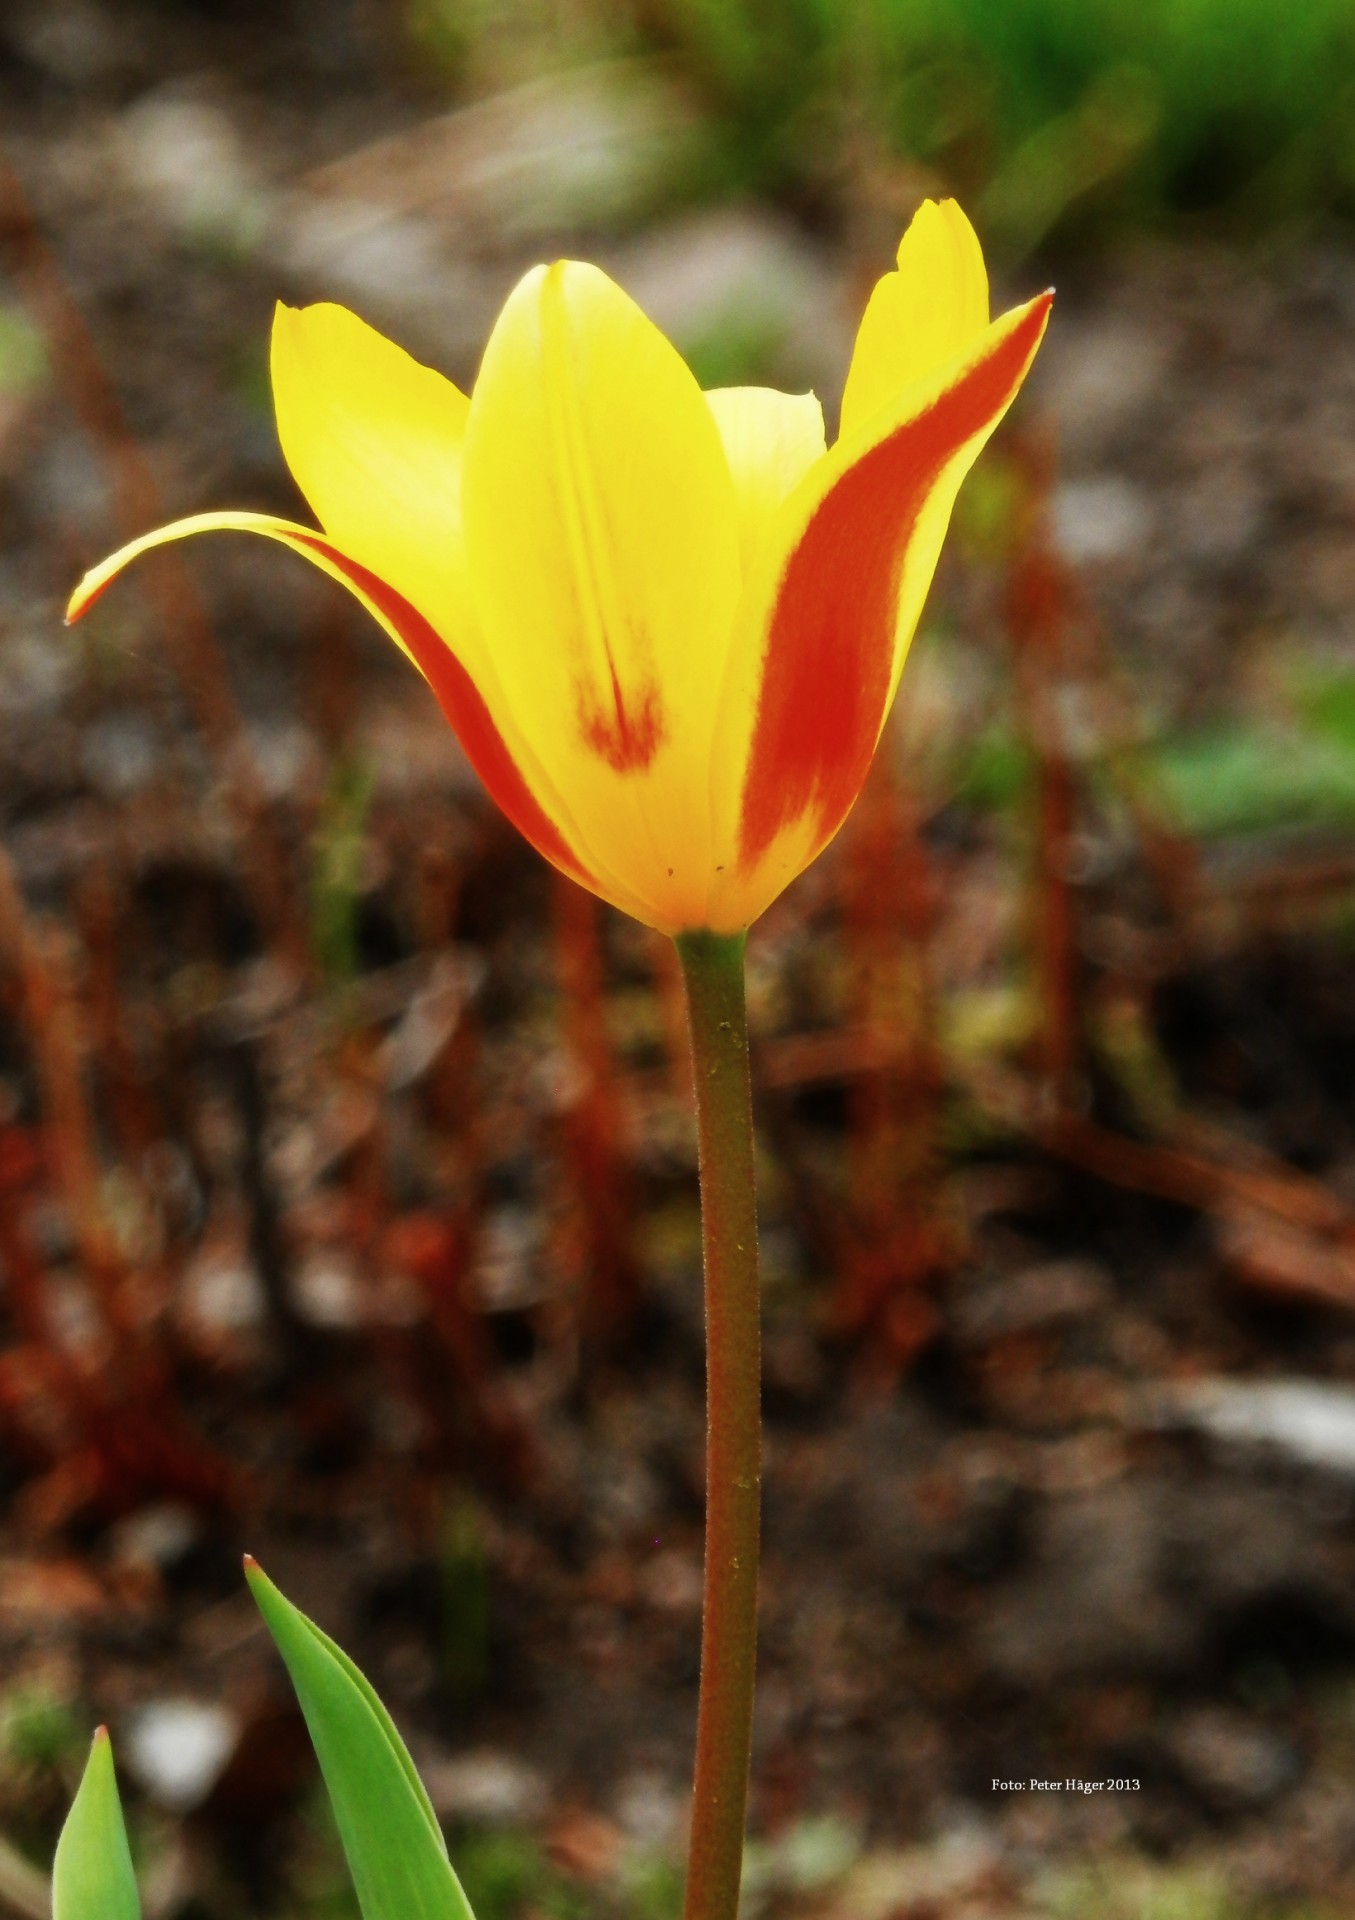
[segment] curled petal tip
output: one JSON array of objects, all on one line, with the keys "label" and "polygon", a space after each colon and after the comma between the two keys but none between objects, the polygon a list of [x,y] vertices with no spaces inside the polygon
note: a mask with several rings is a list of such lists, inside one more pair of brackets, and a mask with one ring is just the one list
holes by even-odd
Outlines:
[{"label": "curled petal tip", "polygon": [[111,582],[111,575],[106,566],[87,571],[69,598],[63,617],[65,626],[69,627],[78,623]]}]

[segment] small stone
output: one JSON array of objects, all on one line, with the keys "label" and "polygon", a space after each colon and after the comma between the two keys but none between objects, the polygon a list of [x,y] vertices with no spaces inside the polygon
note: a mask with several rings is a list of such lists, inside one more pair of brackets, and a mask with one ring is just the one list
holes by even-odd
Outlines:
[{"label": "small stone", "polygon": [[1221,1812],[1263,1806],[1296,1782],[1302,1770],[1300,1757],[1292,1745],[1233,1710],[1211,1705],[1186,1712],[1169,1738],[1167,1747],[1206,1799]]},{"label": "small stone", "polygon": [[1164,1424],[1179,1423],[1196,1427],[1216,1438],[1267,1447],[1305,1463],[1345,1475],[1355,1475],[1355,1388],[1293,1378],[1258,1382],[1215,1380],[1192,1383],[1172,1391],[1158,1406],[1158,1419]]},{"label": "small stone", "polygon": [[6,40],[39,69],[67,86],[87,87],[118,72],[127,62],[127,35],[106,11],[87,0],[28,0],[7,10],[3,30]]},{"label": "small stone", "polygon": [[181,1561],[201,1537],[201,1523],[191,1508],[176,1502],[161,1502],[146,1507],[119,1522],[110,1535],[110,1549],[114,1560],[125,1565],[149,1566],[163,1572]]},{"label": "small stone", "polygon": [[298,1265],[291,1282],[291,1298],[298,1316],[313,1326],[336,1329],[350,1329],[366,1323],[368,1316],[365,1291],[356,1263],[344,1249],[333,1247],[318,1247],[311,1250]]},{"label": "small stone", "polygon": [[178,232],[193,239],[245,249],[258,241],[268,218],[268,204],[248,166],[243,142],[230,116],[218,105],[175,92],[156,92],[135,102],[123,115],[118,132],[118,157],[129,186],[143,205],[149,203]]},{"label": "small stone", "polygon": [[1153,530],[1153,510],[1141,489],[1122,475],[1102,474],[1065,482],[1055,490],[1051,503],[1054,540],[1060,552],[1073,566],[1111,562],[1135,553],[1145,545]]},{"label": "small stone", "polygon": [[644,1600],[660,1612],[675,1614],[699,1614],[702,1600],[702,1569],[696,1557],[677,1549],[665,1549],[656,1554],[643,1570],[639,1581]]},{"label": "small stone", "polygon": [[1207,476],[1189,490],[1173,515],[1175,531],[1184,550],[1191,558],[1208,563],[1225,563],[1237,560],[1252,550],[1265,529],[1265,500],[1260,486],[1244,468],[1214,466]]},{"label": "small stone", "polygon": [[[817,249],[787,225],[758,212],[726,208],[690,215],[656,227],[608,253],[607,269],[683,351],[693,357],[713,384],[731,384],[755,376],[776,378],[788,386],[811,387],[826,400],[835,399],[849,357],[854,325],[838,278]],[[748,355],[756,364],[741,364]]]},{"label": "small stone", "polygon": [[841,1880],[861,1854],[861,1836],[855,1827],[830,1813],[797,1821],[777,1842],[777,1879],[792,1894],[809,1895],[822,1892]]},{"label": "small stone", "polygon": [[1109,1273],[1096,1262],[1075,1258],[1038,1263],[1011,1276],[984,1275],[953,1290],[949,1308],[954,1335],[962,1344],[982,1344],[1015,1334],[1053,1327],[1092,1316],[1113,1304],[1115,1286]]},{"label": "small stone", "polygon": [[154,777],[163,759],[163,747],[144,715],[114,712],[94,720],[83,729],[80,746],[81,769],[91,786],[100,794],[113,799],[126,797],[147,785]]},{"label": "small stone", "polygon": [[661,1774],[650,1771],[638,1771],[624,1777],[617,1789],[614,1802],[615,1819],[629,1842],[649,1854],[669,1854],[678,1842],[688,1809],[689,1791]]},{"label": "small stone", "polygon": [[316,784],[320,771],[316,742],[308,729],[297,723],[272,721],[253,725],[248,735],[254,768],[269,798],[275,801],[288,799]]},{"label": "small stone", "polygon": [[267,1316],[267,1298],[258,1273],[239,1248],[229,1244],[207,1244],[189,1260],[180,1278],[177,1310],[180,1318],[210,1334],[241,1334],[261,1327]]},{"label": "small stone", "polygon": [[1056,423],[1066,460],[1107,455],[1120,430],[1139,423],[1166,381],[1174,344],[1170,337],[1133,320],[1098,319],[1079,327],[1065,318],[1056,337],[1052,334],[1047,352],[1041,355],[1032,384]]},{"label": "small stone", "polygon": [[222,1706],[173,1697],[149,1704],[134,1713],[124,1743],[128,1765],[151,1797],[173,1811],[184,1812],[202,1803],[223,1771],[237,1743],[240,1730],[238,1720]]},{"label": "small stone", "polygon": [[0,714],[35,721],[55,713],[72,693],[80,670],[77,650],[49,634],[34,632],[17,634],[0,649]]},{"label": "small stone", "polygon": [[431,1070],[457,1031],[468,1002],[484,978],[485,964],[477,954],[469,953],[440,956],[423,987],[413,996],[405,1012],[382,1046],[382,1059],[387,1085],[392,1093],[405,1091],[418,1083]]},{"label": "small stone", "polygon": [[848,1876],[826,1912],[843,1920],[891,1920],[897,1915],[957,1910],[955,1904],[983,1887],[998,1865],[1001,1851],[994,1835],[977,1821],[961,1819],[930,1843],[895,1851],[874,1850],[864,1855]]},{"label": "small stone", "polygon": [[534,1305],[542,1296],[546,1285],[537,1258],[541,1234],[540,1221],[528,1207],[509,1204],[495,1208],[486,1218],[482,1229],[479,1253],[471,1279],[471,1291],[478,1304],[486,1312],[512,1311]]},{"label": "small stone", "polygon": [[550,1791],[542,1774],[508,1754],[491,1749],[479,1749],[462,1755],[434,1757],[423,1761],[420,1771],[436,1814],[444,1821],[462,1820],[493,1825],[527,1827],[539,1822],[547,1809]]}]

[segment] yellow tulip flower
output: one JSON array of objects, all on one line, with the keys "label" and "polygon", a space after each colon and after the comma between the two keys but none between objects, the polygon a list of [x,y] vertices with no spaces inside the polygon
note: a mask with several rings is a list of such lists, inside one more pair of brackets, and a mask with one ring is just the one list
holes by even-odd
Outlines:
[{"label": "yellow tulip flower", "polygon": [[67,611],[76,620],[130,560],[158,544],[207,530],[245,530],[286,543],[349,588],[423,673],[490,794],[544,857],[622,910],[663,931],[735,932],[751,923],[836,833],[860,790],[894,694],[961,482],[1019,388],[1044,333],[1050,294],[989,320],[987,275],[976,235],[955,202],[925,202],[901,242],[897,267],[875,285],[857,336],[836,443],[828,449],[819,401],[752,386],[703,392],[673,346],[616,285],[596,267],[566,260],[530,271],[513,290],[495,326],[470,397],[337,305],[276,310],[270,365],[282,451],[321,528],[243,511],[193,515],[135,540],[85,576]]}]

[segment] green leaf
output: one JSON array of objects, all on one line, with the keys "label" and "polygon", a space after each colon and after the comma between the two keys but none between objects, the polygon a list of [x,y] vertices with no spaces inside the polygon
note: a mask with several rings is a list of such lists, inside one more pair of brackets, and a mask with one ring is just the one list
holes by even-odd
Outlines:
[{"label": "green leaf", "polygon": [[288,1601],[251,1560],[246,1562],[246,1576],[256,1601],[290,1673],[318,1757],[364,1920],[473,1920],[470,1907],[449,1862],[442,1833],[426,1793],[390,1717],[363,1675],[340,1649]]},{"label": "green leaf", "polygon": [[111,1745],[105,1728],[97,1730],[78,1792],[57,1843],[53,1877],[53,1920],[140,1920],[140,1903],[117,1788]]},{"label": "green leaf", "polygon": [[1293,735],[1256,726],[1233,725],[1178,737],[1149,752],[1146,758],[1180,824],[1190,833],[1206,837],[1355,820],[1355,755],[1335,737]]}]

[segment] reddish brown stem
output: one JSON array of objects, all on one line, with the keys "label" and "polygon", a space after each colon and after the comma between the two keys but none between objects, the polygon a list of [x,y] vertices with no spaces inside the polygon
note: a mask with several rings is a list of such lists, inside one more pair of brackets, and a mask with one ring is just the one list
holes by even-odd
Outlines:
[{"label": "reddish brown stem", "polygon": [[750,1075],[744,985],[744,937],[699,932],[682,935],[677,944],[683,968],[696,1090],[704,1256],[707,1363],[706,1529],[700,1695],[684,1920],[734,1920],[738,1905],[746,1817],[756,1653],[760,1509],[760,1310]]},{"label": "reddish brown stem", "polygon": [[924,1285],[942,1257],[933,1188],[938,1073],[926,950],[931,928],[931,886],[916,806],[900,786],[887,753],[878,755],[849,834],[844,934],[852,969],[853,1012],[860,1031],[875,1036],[880,1065],[853,1077],[849,1091],[848,1178],[851,1217],[844,1223],[832,1317],[845,1332],[873,1335],[868,1344],[871,1370],[893,1375],[928,1337],[936,1322]]}]

